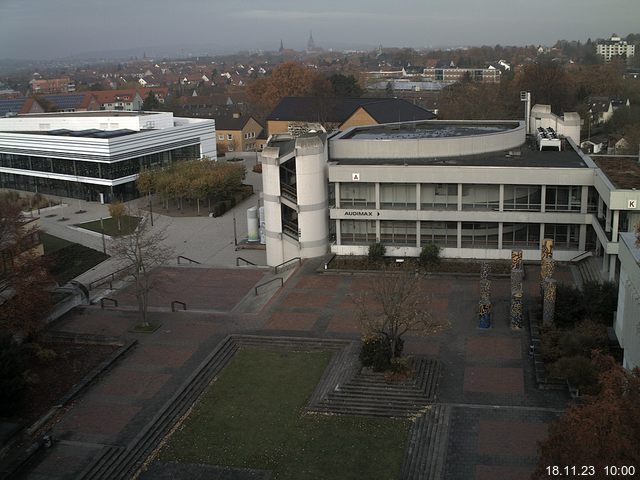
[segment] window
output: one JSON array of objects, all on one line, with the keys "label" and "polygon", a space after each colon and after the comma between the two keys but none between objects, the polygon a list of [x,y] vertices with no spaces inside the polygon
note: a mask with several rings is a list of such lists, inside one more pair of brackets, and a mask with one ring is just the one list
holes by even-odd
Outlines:
[{"label": "window", "polygon": [[528,247],[537,249],[539,247],[540,237],[540,224],[524,223],[504,223],[503,225],[502,244],[503,248],[516,247]]},{"label": "window", "polygon": [[421,184],[421,209],[426,210],[430,209],[447,210],[457,210],[458,192],[458,184]]},{"label": "window", "polygon": [[341,244],[346,245],[367,245],[376,242],[376,221],[354,220],[340,220],[341,234]]},{"label": "window", "polygon": [[498,244],[498,223],[480,223],[462,222],[462,247],[471,248],[497,248]]},{"label": "window", "polygon": [[545,238],[550,238],[554,240],[554,248],[565,249],[577,249],[579,242],[579,225],[548,224],[545,224]]},{"label": "window", "polygon": [[396,246],[416,246],[416,221],[380,221],[381,237],[381,243]]},{"label": "window", "polygon": [[365,208],[375,208],[376,204],[375,199],[375,183],[362,183],[354,182],[352,183],[340,183],[340,202],[341,208],[348,208],[352,207]]},{"label": "window", "polygon": [[220,141],[224,140],[224,135],[218,135],[218,140],[222,140]]},{"label": "window", "polygon": [[231,134],[227,134],[227,140],[233,140],[233,135]]},{"label": "window", "polygon": [[471,184],[462,186],[462,210],[498,210],[499,206],[499,185],[481,185]]},{"label": "window", "polygon": [[380,204],[382,209],[416,209],[416,188],[415,184],[389,183],[380,183]]},{"label": "window", "polygon": [[429,243],[433,243],[441,247],[457,247],[457,222],[438,222],[422,221],[420,225],[421,245],[425,245]]},{"label": "window", "polygon": [[536,185],[504,185],[504,211],[541,211],[541,187]]},{"label": "window", "polygon": [[580,211],[581,199],[581,186],[546,186],[546,198],[545,207],[547,211]]}]

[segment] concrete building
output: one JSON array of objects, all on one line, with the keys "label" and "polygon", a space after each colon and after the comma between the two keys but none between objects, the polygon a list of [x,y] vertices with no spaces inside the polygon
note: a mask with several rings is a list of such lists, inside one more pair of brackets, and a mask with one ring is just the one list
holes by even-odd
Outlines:
[{"label": "concrete building", "polygon": [[[417,256],[424,245],[434,243],[440,246],[444,257],[483,259],[508,259],[513,248],[523,249],[525,260],[539,260],[541,242],[546,237],[555,241],[554,256],[557,260],[568,261],[586,252],[600,256],[603,276],[615,280],[618,269],[617,257],[619,232],[627,231],[640,221],[640,165],[635,176],[627,173],[618,180],[613,174],[621,165],[604,158],[595,161],[579,150],[579,117],[573,113],[554,118],[549,109],[537,106],[532,109],[531,134],[527,135],[524,121],[424,121],[349,128],[324,140],[324,134],[295,138],[285,135],[272,136],[262,156],[267,234],[267,260],[271,266],[296,256],[309,257],[331,251],[341,255],[366,255],[370,243],[383,242],[390,256]],[[311,196],[301,201],[301,194]],[[329,162],[322,167],[322,158]]]},{"label": "concrete building", "polygon": [[619,247],[619,255],[621,266],[619,283],[618,304],[614,324],[614,329],[620,346],[624,349],[623,366],[629,369],[640,367],[640,250],[637,236],[633,233],[621,233]]},{"label": "concrete building", "polygon": [[168,112],[97,112],[50,113],[23,115],[0,119],[0,187],[92,200],[109,201],[113,198],[129,199],[137,196],[135,181],[141,168],[167,165],[180,160],[207,157],[216,159],[215,124],[214,120],[179,118]]},{"label": "concrete building", "polygon": [[609,40],[600,41],[596,45],[596,53],[600,56],[608,63],[613,57],[620,56],[625,58],[628,60],[635,55],[635,45],[622,40],[620,37],[614,34]]},{"label": "concrete building", "polygon": [[460,68],[456,67],[440,68],[430,67],[423,70],[422,75],[423,79],[447,83],[452,83],[459,82],[467,78],[473,81],[484,83],[499,83],[501,78],[502,71],[494,67],[486,68]]}]

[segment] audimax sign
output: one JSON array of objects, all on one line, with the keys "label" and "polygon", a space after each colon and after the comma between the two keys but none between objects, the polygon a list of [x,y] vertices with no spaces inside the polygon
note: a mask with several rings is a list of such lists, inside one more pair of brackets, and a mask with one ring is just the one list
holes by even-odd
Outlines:
[{"label": "audimax sign", "polygon": [[374,211],[356,210],[352,210],[354,211],[345,211],[344,216],[363,217],[374,217],[380,216],[380,212]]}]

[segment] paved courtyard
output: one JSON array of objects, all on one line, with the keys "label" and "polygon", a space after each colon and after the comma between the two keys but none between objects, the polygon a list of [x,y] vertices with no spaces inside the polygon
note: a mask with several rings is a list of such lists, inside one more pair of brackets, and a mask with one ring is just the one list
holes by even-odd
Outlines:
[{"label": "paved courtyard", "polygon": [[[319,261],[310,260],[299,267],[279,291],[262,294],[272,298],[260,309],[247,307],[255,297],[253,287],[270,276],[263,269],[185,268],[165,268],[157,272],[159,288],[153,296],[152,319],[162,326],[152,334],[133,333],[131,329],[138,321],[135,311],[129,308],[107,309],[88,307],[77,309],[56,323],[53,329],[69,332],[107,335],[127,340],[136,339],[139,343],[102,378],[88,389],[67,411],[53,429],[56,444],[35,459],[23,478],[75,478],[104,445],[122,449],[136,437],[221,340],[231,333],[245,333],[326,338],[358,339],[360,335],[355,297],[371,289],[372,276],[316,273]],[[406,336],[405,353],[436,357],[443,365],[436,402],[451,406],[444,479],[526,479],[535,465],[537,442],[545,438],[549,422],[558,416],[566,402],[565,395],[537,390],[534,381],[526,331],[514,332],[508,326],[509,278],[495,278],[492,283],[493,325],[489,331],[478,330],[475,315],[479,292],[478,278],[458,276],[430,276],[423,280],[423,287],[432,315],[447,322],[448,328],[430,337]],[[172,299],[180,299],[197,311],[171,312],[167,306]],[[534,292],[537,287],[537,271],[527,269],[526,292]],[[126,290],[117,294],[122,306],[133,305],[131,293]],[[561,267],[558,275],[567,275]]]}]

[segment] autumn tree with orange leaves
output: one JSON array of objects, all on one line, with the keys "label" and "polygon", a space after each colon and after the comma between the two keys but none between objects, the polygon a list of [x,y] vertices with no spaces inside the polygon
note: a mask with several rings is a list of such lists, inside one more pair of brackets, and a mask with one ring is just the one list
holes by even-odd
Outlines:
[{"label": "autumn tree with orange leaves", "polygon": [[331,84],[324,76],[311,68],[307,68],[295,62],[284,62],[274,69],[271,75],[257,80],[248,86],[248,94],[251,101],[257,106],[269,110],[273,109],[285,96],[328,96],[331,91]]},{"label": "autumn tree with orange leaves", "polygon": [[1,197],[0,202],[0,330],[28,338],[35,336],[42,326],[42,322],[51,307],[51,297],[49,289],[53,283],[43,259],[32,247],[39,245],[39,234],[34,222],[24,216],[18,203]]},{"label": "autumn tree with orange leaves", "polygon": [[640,370],[628,371],[616,363],[613,358],[596,353],[593,360],[601,372],[599,377],[600,387],[599,393],[593,396],[587,396],[584,404],[572,405],[561,418],[551,425],[548,439],[540,445],[541,452],[537,469],[532,479],[549,479],[546,467],[550,465],[589,465],[594,466],[597,478],[604,478],[604,467],[613,465],[636,466],[636,473],[640,473],[640,417],[637,412],[640,405]]}]

